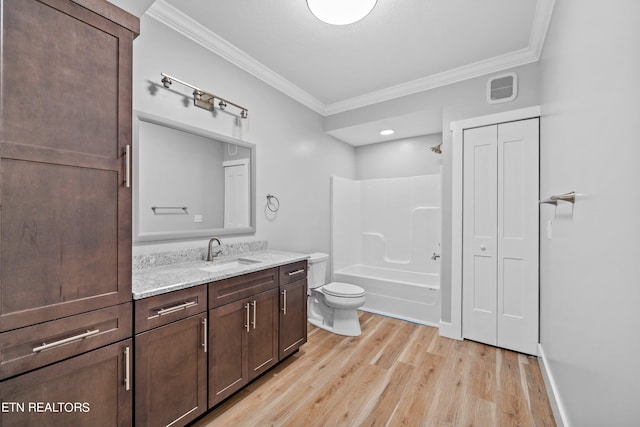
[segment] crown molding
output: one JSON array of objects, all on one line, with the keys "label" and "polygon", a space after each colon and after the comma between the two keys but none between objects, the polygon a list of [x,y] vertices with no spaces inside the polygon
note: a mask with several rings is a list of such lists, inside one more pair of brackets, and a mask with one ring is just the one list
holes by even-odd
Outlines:
[{"label": "crown molding", "polygon": [[528,47],[523,49],[422,78],[326,105],[310,94],[237,48],[163,0],[156,0],[146,13],[151,17],[240,68],[323,116],[332,115],[424,91],[538,61],[540,57],[551,18],[555,0],[538,0],[536,6]]},{"label": "crown molding", "polygon": [[443,72],[366,94],[328,105],[325,110],[327,115],[335,114],[409,95],[459,82],[523,65],[536,61],[536,55],[528,47],[521,50],[498,56]]},{"label": "crown molding", "polygon": [[199,23],[163,0],[156,0],[152,6],[148,9],[147,14],[151,17],[231,63],[320,114],[325,115],[326,106],[314,97],[277,73],[251,57],[232,44],[215,34]]}]

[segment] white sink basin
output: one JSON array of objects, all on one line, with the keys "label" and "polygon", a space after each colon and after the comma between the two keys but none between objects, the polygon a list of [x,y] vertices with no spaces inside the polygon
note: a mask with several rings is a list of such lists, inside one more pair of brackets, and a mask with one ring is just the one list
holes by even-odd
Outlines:
[{"label": "white sink basin", "polygon": [[219,272],[239,268],[244,266],[256,264],[262,262],[258,260],[249,259],[245,258],[240,258],[235,260],[216,264],[201,268],[199,269],[209,272]]}]

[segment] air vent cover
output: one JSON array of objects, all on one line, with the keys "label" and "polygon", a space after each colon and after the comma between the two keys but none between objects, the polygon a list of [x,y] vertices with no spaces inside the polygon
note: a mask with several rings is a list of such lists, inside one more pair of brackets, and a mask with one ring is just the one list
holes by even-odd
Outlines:
[{"label": "air vent cover", "polygon": [[491,77],[487,83],[487,103],[492,104],[513,101],[517,95],[517,74],[512,72]]}]

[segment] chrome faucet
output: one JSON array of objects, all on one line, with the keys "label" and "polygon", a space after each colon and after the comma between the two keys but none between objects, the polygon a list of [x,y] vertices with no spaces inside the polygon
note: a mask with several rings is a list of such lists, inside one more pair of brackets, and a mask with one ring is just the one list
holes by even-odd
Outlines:
[{"label": "chrome faucet", "polygon": [[221,243],[219,239],[215,237],[214,237],[209,240],[208,250],[207,261],[211,261],[221,253],[222,253],[222,250],[220,249],[216,251],[213,251],[213,242],[217,242],[220,247]]},{"label": "chrome faucet", "polygon": [[430,259],[435,261],[438,258],[440,258],[440,254],[437,254],[435,251]]}]

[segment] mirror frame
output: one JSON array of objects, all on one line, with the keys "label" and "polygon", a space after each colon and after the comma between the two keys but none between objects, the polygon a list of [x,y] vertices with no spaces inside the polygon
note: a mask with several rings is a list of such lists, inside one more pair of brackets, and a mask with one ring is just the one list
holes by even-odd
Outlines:
[{"label": "mirror frame", "polygon": [[[256,145],[245,141],[206,130],[180,122],[136,110],[134,111],[133,134],[134,142],[133,147],[132,184],[132,197],[133,243],[196,239],[218,236],[242,235],[255,234],[256,230]],[[217,141],[228,143],[250,149],[250,223],[249,227],[223,228],[213,228],[187,231],[157,232],[140,233],[139,220],[140,205],[139,194],[140,170],[138,161],[139,157],[139,125],[141,121],[167,127],[176,130],[186,132]]]}]

